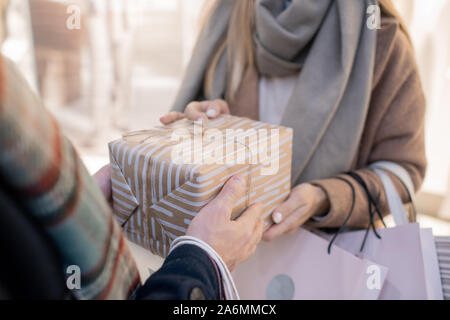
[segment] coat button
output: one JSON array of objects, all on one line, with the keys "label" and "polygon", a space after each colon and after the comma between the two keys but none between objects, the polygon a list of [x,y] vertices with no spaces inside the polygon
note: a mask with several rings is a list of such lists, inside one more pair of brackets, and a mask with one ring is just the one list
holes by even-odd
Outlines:
[{"label": "coat button", "polygon": [[205,300],[205,297],[201,289],[197,287],[196,287],[192,289],[190,293],[190,300]]}]

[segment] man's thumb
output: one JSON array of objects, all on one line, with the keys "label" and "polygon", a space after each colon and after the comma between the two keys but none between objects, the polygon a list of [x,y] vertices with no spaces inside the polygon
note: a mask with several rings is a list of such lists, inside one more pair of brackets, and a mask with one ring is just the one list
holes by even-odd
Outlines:
[{"label": "man's thumb", "polygon": [[225,184],[220,192],[214,200],[209,205],[217,206],[220,210],[226,214],[228,219],[231,216],[232,210],[236,202],[240,200],[241,198],[245,196],[246,188],[246,181],[240,176],[234,176],[228,180]]}]

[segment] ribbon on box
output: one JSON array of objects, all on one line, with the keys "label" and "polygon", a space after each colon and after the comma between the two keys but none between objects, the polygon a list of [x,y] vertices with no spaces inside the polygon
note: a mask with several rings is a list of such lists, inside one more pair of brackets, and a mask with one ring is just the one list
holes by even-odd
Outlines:
[{"label": "ribbon on box", "polygon": [[[137,141],[138,144],[142,144],[148,142],[151,138],[164,136],[169,134],[177,129],[188,129],[191,135],[196,134],[194,129],[189,130],[186,126],[173,126],[176,122],[185,121],[189,121],[194,127],[200,125],[202,126],[202,139],[205,134],[205,121],[193,121],[185,119],[180,119],[170,125],[164,126],[157,126],[151,129],[139,130],[130,132],[122,134],[122,138],[126,141],[131,138],[136,138],[142,136],[142,139]],[[246,203],[245,207],[248,208],[250,205],[252,185],[251,173],[254,165],[249,161],[247,174],[248,174],[246,189]],[[248,158],[249,160],[253,158],[253,155],[251,149],[248,145],[236,141],[236,143],[244,147],[248,152],[249,157]],[[127,224],[131,217],[137,213],[133,212],[122,224],[122,228]],[[178,141],[174,141],[166,141],[165,144],[170,145],[174,145],[178,143]]]}]

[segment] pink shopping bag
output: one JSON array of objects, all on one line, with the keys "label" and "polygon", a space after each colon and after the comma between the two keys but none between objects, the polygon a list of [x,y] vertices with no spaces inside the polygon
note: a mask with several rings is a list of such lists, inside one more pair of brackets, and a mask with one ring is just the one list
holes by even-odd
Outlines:
[{"label": "pink shopping bag", "polygon": [[[382,182],[385,190],[390,210],[397,227],[376,230],[382,239],[378,238],[370,232],[361,251],[361,247],[366,231],[357,231],[342,233],[335,240],[334,244],[361,258],[365,258],[385,266],[389,269],[385,284],[380,294],[380,299],[398,300],[403,299],[443,299],[436,248],[431,230],[421,230],[418,223],[410,223],[405,209],[396,189],[386,171],[390,172],[397,176],[407,189],[413,203],[414,197],[414,190],[412,182],[406,170],[397,164],[388,162],[377,162],[371,166]],[[324,236],[327,240],[332,236]]]},{"label": "pink shopping bag", "polygon": [[356,231],[343,233],[338,236],[334,243],[334,245],[360,257],[365,258],[385,266],[389,269],[385,284],[380,294],[380,299],[428,299],[423,252],[422,254],[421,233],[418,223],[412,223],[392,228],[378,229],[381,239],[377,238],[373,233],[369,233],[363,249],[360,253],[361,243],[364,237],[365,231]]},{"label": "pink shopping bag", "polygon": [[254,256],[247,261],[238,266],[233,275],[238,290],[242,299],[358,299],[377,299],[381,291],[388,269],[382,265],[374,263],[367,259],[361,259],[338,247],[333,248],[331,254],[327,254],[328,241],[304,229],[301,229],[293,235],[285,235],[276,240],[269,243],[260,243]]}]

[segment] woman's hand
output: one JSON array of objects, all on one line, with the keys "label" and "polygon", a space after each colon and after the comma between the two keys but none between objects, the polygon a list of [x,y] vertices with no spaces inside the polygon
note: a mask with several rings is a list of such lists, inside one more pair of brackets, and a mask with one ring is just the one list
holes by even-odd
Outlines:
[{"label": "woman's hand", "polygon": [[326,214],[329,210],[329,201],[324,191],[319,187],[307,183],[296,186],[291,192],[288,199],[274,210],[272,214],[272,219],[276,223],[264,233],[263,238],[266,241],[271,241],[277,238],[283,234],[293,234],[302,225],[312,217],[316,215],[321,215]]},{"label": "woman's hand", "polygon": [[205,101],[199,102],[195,101],[188,104],[184,112],[185,113],[176,112],[172,112],[160,118],[161,123],[165,125],[169,124],[180,119],[187,118],[193,121],[197,121],[217,118],[221,114],[228,114],[230,113],[228,105],[226,101],[222,100],[215,100],[211,101]]},{"label": "woman's hand", "polygon": [[111,169],[109,164],[107,164],[94,174],[93,177],[96,181],[105,197],[106,200],[111,207],[112,207],[112,194],[111,173]]},{"label": "woman's hand", "polygon": [[202,240],[209,244],[222,258],[231,271],[240,263],[248,259],[254,252],[262,237],[264,224],[261,218],[263,206],[260,204],[255,204],[250,207],[235,221],[231,221],[231,215],[234,204],[245,195],[246,189],[246,181],[241,177],[235,176],[226,183],[217,197],[202,209],[192,221],[189,226],[186,234]]}]

